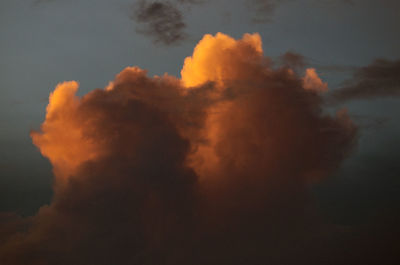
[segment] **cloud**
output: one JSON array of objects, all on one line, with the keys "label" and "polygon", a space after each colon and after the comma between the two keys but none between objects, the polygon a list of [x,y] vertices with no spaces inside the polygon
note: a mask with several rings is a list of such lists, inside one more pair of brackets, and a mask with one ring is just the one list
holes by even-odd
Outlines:
[{"label": "cloud", "polygon": [[277,58],[276,61],[277,65],[281,67],[288,67],[298,72],[304,70],[308,66],[318,69],[319,72],[326,73],[351,73],[358,68],[350,65],[345,65],[325,64],[325,63],[303,55],[293,51],[288,51]]},{"label": "cloud", "polygon": [[[184,14],[185,7],[202,4],[205,3],[205,0],[135,0],[129,15],[130,18],[137,23],[136,30],[139,33],[150,37],[154,43],[165,45],[171,45],[178,44],[187,38],[185,17]],[[56,1],[54,0],[35,0],[32,4],[37,5],[45,4]]]},{"label": "cloud", "polygon": [[348,81],[346,85],[332,92],[331,96],[333,101],[340,102],[351,100],[366,99],[370,99],[382,97],[396,97],[400,95],[400,60],[393,61],[384,59],[377,59],[370,65],[357,69],[354,74],[353,79]]},{"label": "cloud", "polygon": [[288,51],[279,57],[279,63],[284,66],[287,67],[297,70],[301,70],[302,69],[309,64],[308,60],[302,55],[298,53],[292,51]]},{"label": "cloud", "polygon": [[[168,45],[178,43],[186,38],[186,34],[184,31],[186,25],[184,21],[184,16],[175,3],[168,1],[155,1],[139,0],[134,7],[134,14],[130,17],[142,26],[136,29],[140,33],[151,36],[154,42]],[[181,3],[193,3],[187,1]]]},{"label": "cloud", "polygon": [[249,8],[255,12],[254,16],[252,20],[256,23],[267,23],[272,21],[272,18],[276,9],[280,5],[284,3],[290,1],[294,1],[292,0],[246,0],[246,3]]},{"label": "cloud", "polygon": [[323,82],[318,75],[315,68],[306,68],[306,66],[310,64],[308,59],[302,55],[295,52],[290,51],[285,53],[278,58],[278,65],[289,69],[294,71],[299,72],[305,69],[305,74],[303,78],[303,83],[304,89],[311,90],[318,92],[324,92],[328,91],[328,87],[327,83]]},{"label": "cloud", "polygon": [[327,83],[322,82],[317,73],[315,68],[308,68],[306,71],[306,73],[303,79],[304,88],[308,90],[313,90],[317,92],[324,92],[328,90],[328,86]]},{"label": "cloud", "polygon": [[[275,14],[276,9],[277,9],[283,4],[293,2],[298,2],[302,3],[302,1],[294,0],[244,0],[249,9],[253,11],[254,13],[252,20],[255,23],[268,23],[273,22],[273,18]],[[351,5],[355,5],[354,0],[315,0],[310,3],[314,5],[320,5],[325,7],[328,4]]]},{"label": "cloud", "polygon": [[321,71],[329,73],[347,73],[351,74],[353,72],[357,69],[357,67],[349,65],[333,65],[335,64],[328,65],[324,65],[320,63],[316,62],[318,63],[311,64],[316,67]]},{"label": "cloud", "polygon": [[216,36],[207,35],[198,43],[191,57],[186,58],[180,79],[169,75],[148,77],[146,71],[136,67],[127,67],[104,89],[97,89],[81,97],[76,96],[79,84],[75,81],[60,83],[50,96],[45,120],[39,131],[30,132],[33,142],[44,156],[51,160],[55,176],[53,201],[29,219],[8,218],[5,240],[0,241],[0,263],[6,265],[33,264],[72,264],[79,265],[97,264],[311,264],[322,264],[326,255],[335,255],[327,246],[337,239],[337,228],[332,228],[321,220],[314,206],[309,187],[331,175],[354,147],[357,129],[344,110],[330,116],[322,112],[322,98],[316,90],[306,88],[303,78],[286,67],[275,69],[270,66],[270,59],[263,54],[261,38],[258,34],[245,34],[242,39],[236,40],[219,32]]}]

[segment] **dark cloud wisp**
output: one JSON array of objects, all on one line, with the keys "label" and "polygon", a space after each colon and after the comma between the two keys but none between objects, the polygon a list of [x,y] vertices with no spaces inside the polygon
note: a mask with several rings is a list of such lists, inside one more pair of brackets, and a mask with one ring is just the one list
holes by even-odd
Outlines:
[{"label": "dark cloud wisp", "polygon": [[279,63],[283,65],[284,66],[294,69],[304,69],[309,63],[307,59],[302,55],[298,53],[292,51],[288,51],[279,57]]},{"label": "dark cloud wisp", "polygon": [[176,4],[170,1],[152,1],[142,0],[134,4],[133,10],[132,19],[139,24],[137,32],[150,36],[155,43],[160,43],[165,45],[169,45],[178,43],[186,38],[185,30],[186,26],[183,15],[181,11]]},{"label": "dark cloud wisp", "polygon": [[288,1],[293,1],[291,0],[245,0],[247,5],[249,9],[254,11],[255,13],[252,19],[254,23],[267,23],[272,21],[272,18],[277,7],[281,4]]},{"label": "dark cloud wisp", "polygon": [[346,85],[332,92],[331,96],[333,101],[338,102],[361,99],[370,99],[382,97],[396,97],[400,96],[400,60],[393,61],[384,59],[377,59],[371,64],[365,67],[359,68],[354,74],[353,79],[349,80]]}]

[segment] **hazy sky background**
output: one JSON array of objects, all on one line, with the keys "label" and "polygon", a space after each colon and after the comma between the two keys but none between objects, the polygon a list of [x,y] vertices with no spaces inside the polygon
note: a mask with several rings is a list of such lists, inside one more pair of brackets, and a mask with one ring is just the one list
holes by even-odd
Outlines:
[{"label": "hazy sky background", "polygon": [[[378,0],[331,1],[327,0],[296,0],[276,1],[276,9],[263,13],[257,12],[256,1],[234,0],[218,0],[195,4],[176,5],[183,14],[185,40],[167,45],[154,42],[153,36],[141,34],[137,29],[143,26],[132,18],[134,0],[52,0],[44,1],[22,0],[0,0],[0,9],[0,212],[11,211],[27,215],[35,213],[40,206],[51,201],[51,165],[32,144],[29,135],[30,129],[37,129],[44,118],[49,94],[60,81],[75,80],[80,82],[79,94],[82,95],[95,88],[104,88],[125,66],[138,66],[148,70],[150,75],[161,75],[166,72],[179,77],[184,58],[192,53],[193,48],[204,34],[222,32],[239,39],[244,33],[259,32],[262,37],[264,51],[267,56],[276,58],[288,51],[299,53],[313,66],[332,91],[342,86],[344,81],[349,79],[357,68],[369,65],[377,58],[383,58],[393,61],[400,59],[400,5],[398,1]],[[335,176],[315,189],[323,212],[339,223],[359,221],[367,216],[373,216],[376,210],[383,207],[396,208],[400,200],[400,189],[398,156],[400,124],[398,98],[385,97],[365,100],[354,100],[331,106],[327,110],[336,110],[344,105],[360,128],[359,145]],[[254,18],[261,17],[267,20],[262,23],[255,23]]]}]

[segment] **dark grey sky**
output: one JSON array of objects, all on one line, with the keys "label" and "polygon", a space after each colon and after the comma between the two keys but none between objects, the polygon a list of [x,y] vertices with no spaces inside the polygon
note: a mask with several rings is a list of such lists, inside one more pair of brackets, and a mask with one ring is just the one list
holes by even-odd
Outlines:
[{"label": "dark grey sky", "polygon": [[[305,0],[274,1],[273,9],[256,10],[261,1],[229,0],[206,1],[196,4],[171,2],[182,15],[184,37],[176,43],[155,42],[152,33],[143,34],[143,29],[149,30],[146,19],[138,20],[133,18],[135,0],[59,0],[45,1],[23,0],[1,0],[0,5],[0,125],[0,211],[16,211],[23,214],[32,214],[43,204],[49,201],[51,194],[51,167],[32,144],[29,135],[30,130],[38,127],[43,120],[48,96],[58,82],[77,79],[81,85],[79,94],[84,94],[93,89],[104,87],[126,66],[138,66],[148,70],[150,75],[168,73],[178,76],[185,57],[190,55],[195,44],[207,33],[223,32],[237,38],[248,32],[259,32],[263,39],[263,47],[266,55],[275,58],[288,51],[297,52],[306,58],[332,90],[338,89],[354,73],[350,70],[366,66],[378,58],[395,61],[400,59],[400,5],[398,1],[380,0],[329,1]],[[369,213],[384,204],[394,205],[399,202],[399,181],[395,177],[400,171],[397,165],[400,127],[398,99],[385,98],[362,100],[352,100],[329,108],[333,111],[345,105],[354,119],[361,126],[359,146],[332,181],[323,184],[317,191],[323,209],[344,222],[361,214]],[[263,23],[254,23],[255,16],[267,18]],[[344,211],[347,217],[340,219]]]}]

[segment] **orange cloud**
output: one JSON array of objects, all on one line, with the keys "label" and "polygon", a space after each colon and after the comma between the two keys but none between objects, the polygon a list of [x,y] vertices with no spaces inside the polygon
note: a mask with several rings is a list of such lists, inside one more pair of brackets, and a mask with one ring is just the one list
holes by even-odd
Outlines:
[{"label": "orange cloud", "polygon": [[319,77],[315,69],[313,68],[308,68],[307,70],[306,68],[306,73],[303,79],[304,88],[308,90],[312,90],[318,92],[324,92],[328,90],[328,86],[327,83],[322,82],[322,81]]},{"label": "orange cloud", "polygon": [[[259,34],[246,34],[239,41],[218,32],[216,36],[206,35],[195,48],[192,56],[185,60],[181,79],[167,75],[148,77],[146,71],[136,67],[127,67],[104,89],[97,89],[80,98],[75,95],[79,85],[75,82],[60,83],[50,97],[46,118],[39,131],[31,133],[33,142],[52,163],[56,176],[54,197],[51,204],[42,208],[32,219],[29,229],[12,236],[0,245],[0,263],[5,264],[126,264],[242,264],[245,259],[250,264],[271,264],[285,253],[307,260],[313,252],[301,253],[295,247],[300,237],[305,244],[320,235],[322,226],[310,198],[308,186],[332,173],[351,150],[355,142],[356,128],[344,111],[333,117],[322,113],[322,100],[316,89],[307,87],[307,81],[288,68],[274,69],[269,66],[269,58],[264,56]],[[306,78],[320,81],[314,70],[309,70]],[[270,251],[278,245],[279,251]]]},{"label": "orange cloud", "polygon": [[56,175],[60,177],[66,177],[75,173],[78,166],[86,161],[94,159],[99,155],[100,151],[96,142],[90,139],[85,136],[85,130],[83,129],[81,117],[78,112],[82,100],[75,95],[79,86],[78,82],[72,81],[58,84],[54,91],[50,94],[49,101],[47,108],[46,120],[41,127],[41,132],[31,132],[31,136],[34,144],[40,148],[41,153],[51,161]]},{"label": "orange cloud", "polygon": [[221,86],[225,80],[237,80],[249,78],[253,73],[252,71],[262,62],[262,44],[260,34],[245,34],[242,40],[236,40],[231,37],[221,33],[217,33],[216,36],[209,35],[205,35],[195,48],[192,56],[185,59],[184,65],[181,74],[183,84],[187,87],[192,87],[201,85],[209,81],[216,82]]}]

